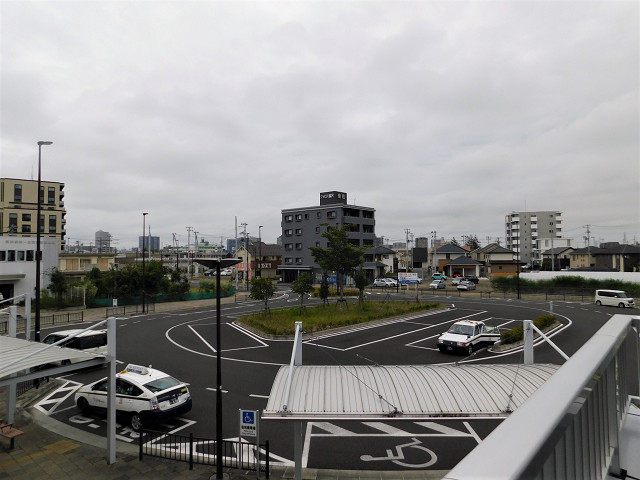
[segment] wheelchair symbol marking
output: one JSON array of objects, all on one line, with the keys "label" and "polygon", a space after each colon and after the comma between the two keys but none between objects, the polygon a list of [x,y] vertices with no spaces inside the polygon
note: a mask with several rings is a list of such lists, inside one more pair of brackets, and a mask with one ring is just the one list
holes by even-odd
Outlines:
[{"label": "wheelchair symbol marking", "polygon": [[[431,450],[422,445],[420,441],[416,438],[412,438],[412,442],[404,444],[398,445],[395,448],[396,452],[395,456],[391,449],[386,449],[387,456],[381,457],[374,457],[370,455],[361,455],[361,460],[366,462],[373,461],[382,461],[389,460],[398,465],[413,468],[425,468],[434,464],[437,460],[436,454]],[[402,462],[405,458],[403,450],[405,448],[412,448],[426,452],[428,459],[425,463],[417,464],[413,464]]]}]

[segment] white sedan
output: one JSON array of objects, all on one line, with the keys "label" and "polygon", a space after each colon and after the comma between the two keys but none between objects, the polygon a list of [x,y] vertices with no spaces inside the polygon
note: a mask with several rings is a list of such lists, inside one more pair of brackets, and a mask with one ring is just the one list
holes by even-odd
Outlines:
[{"label": "white sedan", "polygon": [[[132,428],[137,432],[150,422],[157,421],[164,417],[189,412],[192,407],[192,399],[186,384],[158,370],[137,365],[129,364],[126,369],[116,375],[115,383],[116,387],[116,410],[119,415],[127,416]],[[83,413],[94,410],[106,413],[107,401],[108,377],[99,381],[80,387],[74,397],[74,401]]]}]

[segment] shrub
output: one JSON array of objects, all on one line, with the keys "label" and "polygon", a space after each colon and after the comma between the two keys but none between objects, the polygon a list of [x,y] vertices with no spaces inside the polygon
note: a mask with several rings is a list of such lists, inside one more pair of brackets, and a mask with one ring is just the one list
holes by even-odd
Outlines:
[{"label": "shrub", "polygon": [[[501,332],[501,340],[502,344],[509,344],[519,342],[523,340],[523,325],[518,326],[511,329]],[[552,325],[556,322],[556,316],[549,314],[539,316],[539,317],[535,319],[533,323],[538,329],[542,330]]]}]

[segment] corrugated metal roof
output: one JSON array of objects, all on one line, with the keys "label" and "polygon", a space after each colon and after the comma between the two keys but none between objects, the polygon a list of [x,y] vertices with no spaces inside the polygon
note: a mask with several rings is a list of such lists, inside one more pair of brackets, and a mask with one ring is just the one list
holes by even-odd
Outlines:
[{"label": "corrugated metal roof", "polygon": [[57,346],[50,346],[45,344],[7,336],[0,336],[0,380],[9,376],[37,366],[60,361],[79,358],[84,360],[88,360],[103,357],[101,356],[70,348],[65,348]]},{"label": "corrugated metal roof", "polygon": [[517,408],[560,367],[551,364],[459,365],[377,366],[294,366],[290,398],[286,398],[289,366],[281,367],[275,379],[267,405],[263,413],[264,419],[298,420],[331,419],[337,420],[391,417],[404,420],[413,418],[473,416],[504,416]]}]

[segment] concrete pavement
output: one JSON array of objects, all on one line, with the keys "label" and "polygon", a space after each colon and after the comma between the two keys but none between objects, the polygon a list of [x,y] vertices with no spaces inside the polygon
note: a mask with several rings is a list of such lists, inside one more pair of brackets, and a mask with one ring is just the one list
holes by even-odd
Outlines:
[{"label": "concrete pavement", "polygon": [[[32,480],[89,479],[93,480],[112,479],[118,480],[137,479],[214,479],[216,474],[215,466],[194,465],[191,471],[187,462],[145,456],[141,462],[138,457],[137,447],[118,442],[115,464],[107,464],[106,439],[80,431],[48,417],[32,407],[55,386],[55,382],[50,382],[19,396],[14,426],[25,433],[15,440],[15,448],[10,450],[8,440],[0,436],[0,479]],[[367,471],[303,469],[304,480],[417,479],[431,480],[441,478],[447,472],[411,471]],[[215,308],[215,300],[210,299],[190,302],[155,304],[155,312],[203,308]],[[294,467],[271,467],[270,479],[294,479]],[[256,479],[256,472],[225,469],[225,478],[232,480]],[[85,322],[105,319],[105,308],[85,310],[84,315]],[[0,412],[7,412],[7,391],[0,389]],[[246,301],[246,296],[241,295],[224,299],[223,303],[233,303],[237,301]],[[259,478],[266,478],[263,472]]]}]

